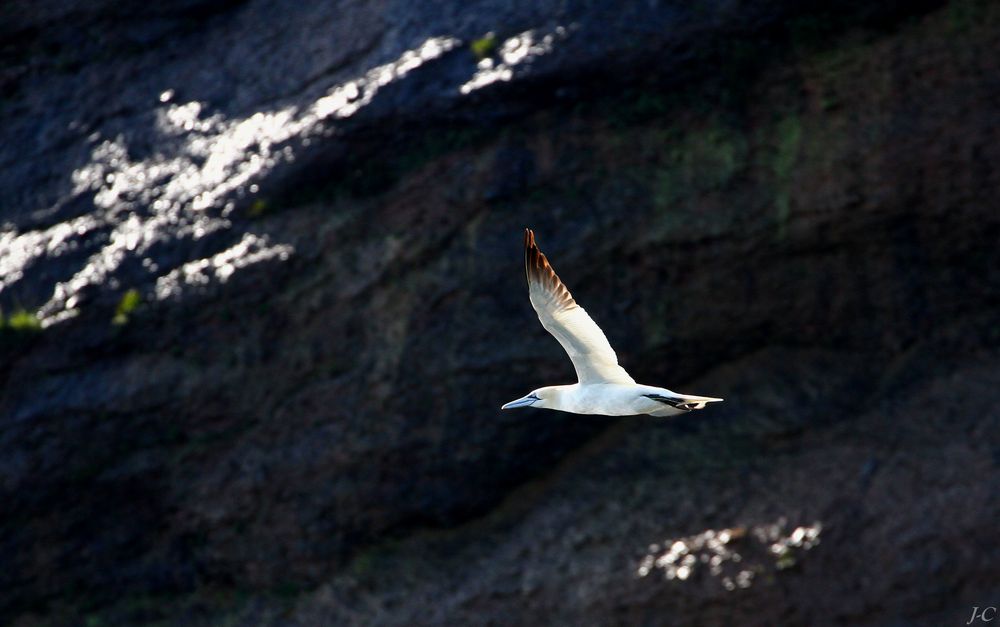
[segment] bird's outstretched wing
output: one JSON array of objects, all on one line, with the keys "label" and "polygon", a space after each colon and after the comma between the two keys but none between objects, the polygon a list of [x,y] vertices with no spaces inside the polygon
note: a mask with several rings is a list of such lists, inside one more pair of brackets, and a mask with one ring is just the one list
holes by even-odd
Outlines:
[{"label": "bird's outstretched wing", "polygon": [[618,363],[617,356],[603,332],[582,307],[578,306],[568,290],[556,274],[543,253],[537,247],[532,229],[525,229],[525,261],[530,300],[544,328],[557,339],[569,356],[574,366],[580,383],[584,384],[607,383],[632,384],[636,383]]}]

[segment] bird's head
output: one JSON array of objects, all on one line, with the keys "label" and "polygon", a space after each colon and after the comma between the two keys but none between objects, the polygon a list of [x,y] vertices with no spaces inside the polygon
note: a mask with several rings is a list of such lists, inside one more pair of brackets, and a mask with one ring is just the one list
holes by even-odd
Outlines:
[{"label": "bird's head", "polygon": [[524,407],[531,407],[540,408],[553,407],[553,403],[558,392],[555,386],[550,386],[537,389],[525,396],[502,405],[501,409],[505,410]]}]

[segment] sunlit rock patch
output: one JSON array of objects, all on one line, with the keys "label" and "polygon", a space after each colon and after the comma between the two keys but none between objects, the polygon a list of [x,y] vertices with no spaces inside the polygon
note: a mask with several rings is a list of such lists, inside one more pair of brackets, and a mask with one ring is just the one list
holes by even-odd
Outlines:
[{"label": "sunlit rock patch", "polygon": [[459,91],[463,94],[467,94],[493,83],[510,81],[513,77],[514,67],[522,63],[530,63],[534,58],[551,52],[556,41],[563,39],[568,35],[569,29],[560,25],[552,32],[539,36],[535,31],[529,30],[507,39],[501,44],[496,55],[485,56],[478,61],[476,73],[466,82],[460,86]]},{"label": "sunlit rock patch", "polygon": [[225,283],[237,270],[252,264],[275,259],[285,261],[294,251],[293,247],[283,244],[269,245],[267,238],[245,233],[243,239],[235,245],[209,258],[204,258],[189,262],[157,279],[155,290],[156,297],[161,300],[180,297],[184,294],[186,289],[199,286],[205,286],[213,282]]},{"label": "sunlit rock patch", "polygon": [[[295,251],[287,242],[270,242],[266,236],[238,232],[232,213],[240,200],[258,194],[260,182],[280,164],[294,162],[298,148],[337,131],[328,121],[347,119],[372,102],[379,90],[460,45],[461,41],[452,37],[431,37],[391,62],[374,67],[362,75],[333,86],[311,104],[282,106],[270,111],[258,111],[240,120],[208,111],[205,102],[174,102],[177,92],[171,88],[160,92],[155,117],[156,132],[164,139],[154,155],[135,159],[124,136],[104,137],[97,131],[87,139],[91,144],[90,161],[70,174],[73,198],[92,198],[93,208],[83,216],[45,228],[22,231],[10,224],[0,228],[0,292],[30,277],[31,267],[40,260],[55,258],[83,248],[94,249],[68,279],[55,282],[50,298],[39,306],[38,313],[44,327],[73,316],[84,303],[81,294],[92,286],[114,290],[137,284],[155,284],[144,289],[148,298],[162,299],[181,295],[184,285],[203,286],[211,282],[225,282],[234,271],[253,263],[287,260]],[[208,248],[220,251],[204,257],[165,263],[155,248],[179,242],[199,240],[213,235]],[[122,280],[118,275],[128,259],[135,259],[145,276]],[[506,55],[517,54],[516,64],[537,48],[528,37],[520,53],[511,48]]]},{"label": "sunlit rock patch", "polygon": [[710,529],[698,534],[677,538],[669,538],[649,546],[646,554],[640,561],[636,569],[636,576],[646,577],[658,570],[662,571],[664,579],[684,581],[691,579],[700,571],[706,572],[712,577],[718,579],[726,590],[750,587],[758,576],[768,571],[781,570],[794,566],[802,554],[819,544],[822,525],[818,520],[811,525],[800,525],[788,532],[787,518],[782,517],[773,523],[757,525],[750,528],[738,527],[716,530]]}]

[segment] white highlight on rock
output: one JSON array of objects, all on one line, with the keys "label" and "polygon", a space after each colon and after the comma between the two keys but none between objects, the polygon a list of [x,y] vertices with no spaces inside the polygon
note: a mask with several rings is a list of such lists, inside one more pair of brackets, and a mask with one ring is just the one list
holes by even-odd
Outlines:
[{"label": "white highlight on rock", "polygon": [[[765,548],[764,555],[771,555],[771,567],[780,570],[794,565],[797,554],[809,550],[818,544],[822,529],[821,522],[799,526],[786,534],[787,520],[782,517],[773,523],[759,524],[748,529],[738,528],[715,530],[710,529],[698,534],[677,539],[669,539],[651,545],[636,567],[636,576],[646,577],[655,569],[661,569],[666,580],[686,580],[692,577],[698,569],[707,566],[709,575],[720,580],[723,587],[728,590],[750,587],[758,573],[764,570],[765,563],[751,559],[750,566],[743,566],[744,554]],[[661,553],[660,546],[669,548]],[[742,553],[736,549],[739,542]]]},{"label": "white highlight on rock", "polygon": [[467,94],[493,83],[510,81],[513,77],[513,68],[522,63],[531,62],[534,58],[551,52],[556,41],[565,38],[569,31],[564,27],[560,26],[553,31],[538,38],[535,30],[528,30],[505,40],[500,46],[496,56],[500,57],[500,62],[496,63],[493,58],[482,59],[477,66],[477,71],[468,81],[459,87],[460,93]]},{"label": "white highlight on rock", "polygon": [[186,263],[158,279],[154,290],[156,298],[160,300],[176,298],[182,295],[187,287],[207,286],[214,279],[223,284],[239,269],[252,264],[272,259],[286,260],[295,251],[291,246],[284,244],[270,244],[266,238],[245,232],[243,239],[233,246],[215,255]]},{"label": "white highlight on rock", "polygon": [[[452,37],[433,37],[392,61],[336,86],[305,108],[290,106],[271,111],[259,111],[243,119],[227,119],[219,114],[207,114],[204,102],[174,103],[174,89],[163,90],[158,98],[165,106],[157,112],[157,129],[167,138],[176,138],[163,144],[166,151],[138,161],[131,157],[124,137],[102,138],[95,132],[87,140],[95,144],[88,163],[71,174],[75,194],[93,194],[96,210],[87,215],[44,229],[20,233],[11,226],[0,227],[0,292],[23,278],[25,269],[38,258],[61,255],[79,245],[70,238],[109,229],[108,238],[73,277],[56,285],[50,299],[38,310],[43,323],[62,320],[60,313],[78,304],[77,294],[89,285],[105,284],[128,256],[146,256],[153,244],[171,239],[201,238],[233,226],[227,217],[233,207],[227,198],[256,192],[256,181],[280,163],[295,160],[293,149],[285,143],[296,137],[307,143],[309,136],[328,130],[321,121],[349,117],[371,102],[378,90],[461,44]],[[175,295],[178,279],[200,286],[205,276],[222,282],[246,264],[235,259],[242,254],[251,262],[286,258],[294,251],[286,244],[271,245],[246,234],[241,244],[221,253],[232,259],[208,274],[195,270],[200,261],[169,270],[157,280],[157,296]],[[159,270],[155,263],[143,264],[151,273]]]}]

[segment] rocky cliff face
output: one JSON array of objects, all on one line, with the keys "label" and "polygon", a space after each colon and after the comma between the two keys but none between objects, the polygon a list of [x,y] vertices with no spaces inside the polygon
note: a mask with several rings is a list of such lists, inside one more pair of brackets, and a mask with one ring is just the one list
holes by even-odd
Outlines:
[{"label": "rocky cliff face", "polygon": [[[262,3],[193,1],[158,10],[133,3],[6,3],[0,18],[0,165],[0,617],[15,624],[598,624],[952,624],[996,600],[1000,381],[1000,186],[997,114],[1000,11],[989,2],[899,4],[768,3],[644,4],[478,2],[446,10],[393,2],[304,3],[280,10]],[[533,317],[520,273],[522,227],[530,225],[561,276],[610,337],[627,369],[640,381],[728,399],[716,408],[668,422],[496,409],[537,385],[570,381],[572,366]]]}]

